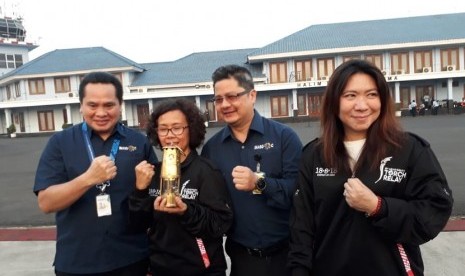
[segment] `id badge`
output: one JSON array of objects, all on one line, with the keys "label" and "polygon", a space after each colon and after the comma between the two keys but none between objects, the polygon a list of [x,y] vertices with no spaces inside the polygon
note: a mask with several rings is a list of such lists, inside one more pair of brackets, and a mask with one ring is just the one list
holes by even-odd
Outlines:
[{"label": "id badge", "polygon": [[108,194],[101,194],[97,196],[96,197],[96,201],[97,213],[98,217],[107,216],[111,215],[112,213],[111,206],[110,195]]}]

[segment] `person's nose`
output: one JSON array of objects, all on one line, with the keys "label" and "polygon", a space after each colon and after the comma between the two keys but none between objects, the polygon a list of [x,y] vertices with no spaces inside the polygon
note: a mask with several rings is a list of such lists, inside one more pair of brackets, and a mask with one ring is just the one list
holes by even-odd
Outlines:
[{"label": "person's nose", "polygon": [[96,110],[95,114],[98,116],[104,116],[108,113],[107,112],[104,107],[98,107]]},{"label": "person's nose", "polygon": [[358,110],[364,110],[368,108],[367,99],[364,97],[357,97],[355,103],[355,109]]}]

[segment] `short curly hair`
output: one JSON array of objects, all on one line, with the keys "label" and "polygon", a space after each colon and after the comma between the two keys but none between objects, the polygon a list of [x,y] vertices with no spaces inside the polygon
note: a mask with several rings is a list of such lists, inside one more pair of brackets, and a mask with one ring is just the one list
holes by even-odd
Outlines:
[{"label": "short curly hair", "polygon": [[156,106],[155,110],[151,113],[146,130],[147,135],[155,147],[160,148],[160,141],[157,133],[158,123],[158,118],[164,114],[171,111],[178,110],[182,112],[185,116],[189,127],[189,148],[194,150],[202,144],[205,138],[206,128],[203,114],[193,101],[181,98],[176,99],[171,99],[162,101]]}]

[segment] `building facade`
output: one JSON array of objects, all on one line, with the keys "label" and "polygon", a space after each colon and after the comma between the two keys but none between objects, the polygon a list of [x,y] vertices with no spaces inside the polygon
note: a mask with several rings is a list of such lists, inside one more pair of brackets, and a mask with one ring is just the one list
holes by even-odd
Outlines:
[{"label": "building facade", "polygon": [[[66,125],[83,121],[79,111],[78,87],[81,79],[87,73],[98,70],[110,72],[121,80],[124,88],[122,120],[130,127],[145,127],[148,115],[158,101],[166,98],[183,97],[193,100],[204,111],[208,111],[210,122],[222,121],[210,100],[213,95],[211,74],[219,66],[227,64],[238,64],[246,67],[252,72],[258,93],[256,108],[263,116],[280,120],[293,119],[305,120],[319,117],[323,92],[334,69],[343,62],[350,59],[362,59],[370,61],[381,69],[389,83],[399,117],[406,111],[411,100],[415,100],[428,108],[433,99],[439,100],[443,114],[453,112],[455,106],[464,101],[465,95],[465,29],[461,27],[465,21],[465,13],[317,25],[311,26],[261,48],[195,53],[171,62],[151,63],[136,63],[103,47],[55,50],[27,63],[27,53],[32,46],[23,48],[23,63],[0,77],[0,132],[5,133],[8,126],[14,123],[18,133],[31,133],[59,131]],[[0,52],[0,68],[2,63]]]}]

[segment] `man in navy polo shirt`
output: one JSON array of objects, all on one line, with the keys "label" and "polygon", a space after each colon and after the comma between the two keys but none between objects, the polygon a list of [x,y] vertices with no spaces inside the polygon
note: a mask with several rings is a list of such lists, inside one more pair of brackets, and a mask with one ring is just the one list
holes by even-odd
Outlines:
[{"label": "man in navy polo shirt", "polygon": [[283,276],[290,275],[290,271],[286,268],[287,255],[289,247],[289,218],[293,195],[296,189],[296,180],[302,147],[301,141],[295,132],[289,127],[261,116],[254,108],[257,96],[251,74],[246,68],[234,65],[219,67],[213,74],[214,102],[217,111],[228,125],[212,137],[203,148],[202,155],[212,160],[222,172],[227,182],[233,203],[234,223],[226,242],[226,251],[231,259],[231,276],[249,275],[262,276]]},{"label": "man in navy polo shirt", "polygon": [[123,89],[119,80],[111,74],[100,72],[93,72],[84,77],[79,87],[79,96],[84,122],[54,134],[50,139],[41,156],[36,174],[34,190],[38,197],[38,204],[41,210],[46,213],[56,212],[57,238],[56,254],[54,263],[56,275],[65,276],[86,274],[119,276],[128,275],[146,275],[148,266],[148,242],[146,234],[133,232],[128,224],[128,196],[135,188],[135,166],[144,160],[154,164],[157,160],[154,150],[145,136],[124,126],[119,122],[123,93]]}]

